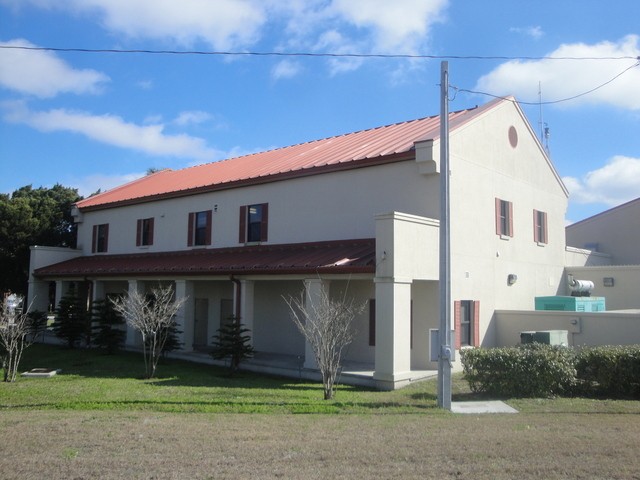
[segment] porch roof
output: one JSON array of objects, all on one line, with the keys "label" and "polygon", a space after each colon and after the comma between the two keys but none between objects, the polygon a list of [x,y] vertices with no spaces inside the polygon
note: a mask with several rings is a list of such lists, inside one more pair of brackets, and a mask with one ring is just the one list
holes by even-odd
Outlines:
[{"label": "porch roof", "polygon": [[203,249],[170,252],[83,256],[37,269],[33,274],[38,277],[83,277],[96,276],[100,277],[131,276],[163,276],[257,274],[321,274],[375,273],[375,239],[355,239],[306,243],[246,246],[229,248]]}]

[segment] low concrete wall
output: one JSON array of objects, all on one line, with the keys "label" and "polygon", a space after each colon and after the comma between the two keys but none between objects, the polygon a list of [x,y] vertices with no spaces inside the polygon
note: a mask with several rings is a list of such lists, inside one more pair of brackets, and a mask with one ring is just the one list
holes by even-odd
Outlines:
[{"label": "low concrete wall", "polygon": [[520,332],[525,331],[552,330],[566,330],[570,333],[568,337],[570,346],[627,345],[640,344],[640,310],[614,311],[592,313],[555,311],[496,311],[494,319],[496,323],[496,346],[512,346],[520,343]]}]

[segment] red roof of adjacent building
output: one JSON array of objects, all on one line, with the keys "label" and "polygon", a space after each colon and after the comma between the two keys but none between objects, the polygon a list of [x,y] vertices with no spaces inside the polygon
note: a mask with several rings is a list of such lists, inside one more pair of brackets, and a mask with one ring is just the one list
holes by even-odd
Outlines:
[{"label": "red roof of adjacent building", "polygon": [[161,276],[187,276],[253,274],[316,274],[375,273],[375,239],[360,239],[291,244],[250,246],[155,253],[84,256],[36,269],[34,275],[40,277],[91,277],[144,276],[148,275]]},{"label": "red roof of adjacent building", "polygon": [[[81,201],[75,205],[81,210],[108,208],[113,206],[137,203],[162,198],[167,198],[258,183],[263,183],[293,177],[409,159],[417,141],[439,138],[439,115],[329,138],[178,170],[166,169]],[[450,126],[452,130],[504,100],[499,99],[477,108],[450,113]]]}]

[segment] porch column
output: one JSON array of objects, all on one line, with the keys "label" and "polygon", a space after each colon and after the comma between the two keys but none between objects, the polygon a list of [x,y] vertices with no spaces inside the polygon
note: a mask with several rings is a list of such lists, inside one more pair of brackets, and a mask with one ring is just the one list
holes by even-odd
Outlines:
[{"label": "porch column", "polygon": [[93,281],[92,296],[92,303],[96,301],[102,300],[106,300],[105,297],[105,290],[104,281],[95,280]]},{"label": "porch column", "polygon": [[[305,289],[305,305],[307,306],[307,310],[309,314],[313,315],[313,309],[308,307],[314,304],[318,304],[321,300],[322,291],[328,292],[329,288],[329,281],[324,281],[318,278],[313,279],[307,279],[304,281]],[[318,369],[318,367],[311,344],[305,339],[305,355],[304,368],[313,369]]]},{"label": "porch column", "polygon": [[183,344],[181,351],[193,351],[194,329],[194,307],[193,282],[184,280],[175,280],[175,299],[187,298],[179,310],[176,315],[176,327],[183,332],[178,335],[178,341]]},{"label": "porch column", "polygon": [[57,309],[61,299],[67,293],[68,289],[68,282],[62,281],[63,280],[58,280],[54,283],[56,284],[55,293],[55,305],[53,306],[54,310]]},{"label": "porch column", "polygon": [[[38,311],[46,313],[49,313],[49,281],[40,281],[30,279],[28,286],[28,294],[26,306],[31,308],[31,311]],[[54,310],[58,305],[54,305]]]},{"label": "porch column", "polygon": [[374,378],[382,389],[390,390],[398,387],[409,380],[411,375],[410,323],[411,309],[411,280],[392,278],[375,278],[376,300],[376,316],[375,325],[376,329],[375,364]]},{"label": "porch column", "polygon": [[254,311],[254,290],[255,282],[251,280],[240,280],[241,287],[240,304],[240,314],[241,316],[239,320],[244,326],[244,327],[249,329],[248,335],[250,336],[250,340],[249,344],[253,346]]},{"label": "porch column", "polygon": [[[126,327],[126,334],[125,347],[137,347],[141,346],[142,342],[141,335],[138,331],[127,324]],[[128,280],[128,294],[139,293],[143,293],[144,289],[144,284],[136,280]]]}]

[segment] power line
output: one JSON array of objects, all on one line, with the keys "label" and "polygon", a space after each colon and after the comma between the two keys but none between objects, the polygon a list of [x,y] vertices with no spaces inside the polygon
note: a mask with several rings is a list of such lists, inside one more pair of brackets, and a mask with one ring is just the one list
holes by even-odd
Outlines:
[{"label": "power line", "polygon": [[319,57],[342,58],[379,58],[420,59],[457,60],[579,60],[640,60],[640,57],[628,56],[576,57],[568,56],[559,57],[549,56],[491,56],[469,55],[436,55],[414,54],[384,54],[334,53],[326,52],[322,53],[304,52],[263,52],[247,51],[243,52],[225,51],[172,50],[126,49],[103,49],[44,47],[13,45],[0,44],[0,49],[9,49],[39,51],[86,53],[103,54],[141,54],[164,55],[191,55],[234,56],[291,57]]},{"label": "power line", "polygon": [[[524,105],[545,105],[556,104],[565,102],[576,99],[594,92],[611,83],[631,69],[640,66],[640,61],[628,67],[607,81],[591,89],[581,93],[566,98],[549,101],[539,102],[533,102],[517,101],[517,103]],[[464,89],[453,86],[450,86],[457,92],[463,92],[488,96],[505,100],[511,100],[503,96],[496,95],[486,92],[470,90],[471,89]],[[640,60],[640,57],[637,58]]]}]

